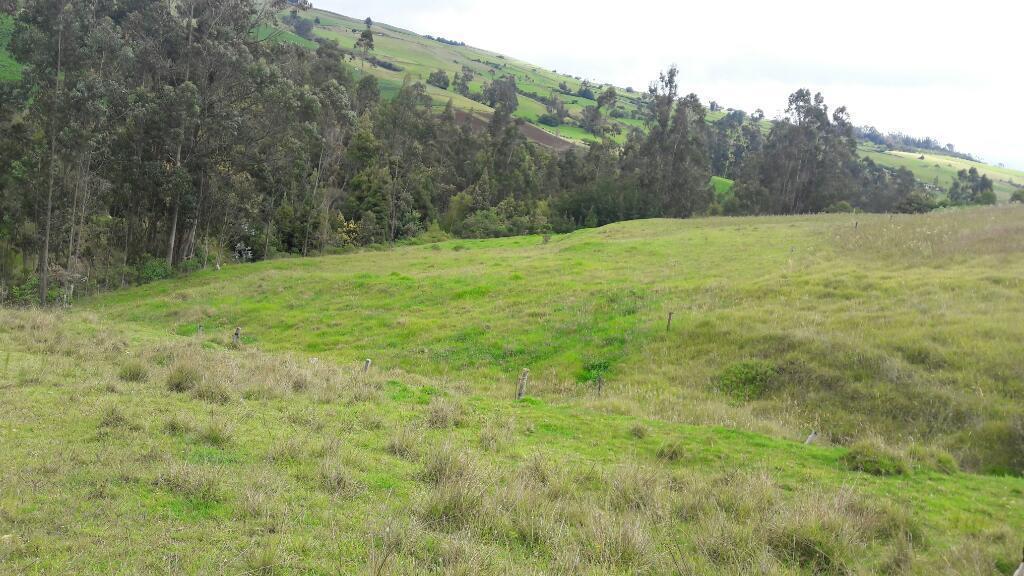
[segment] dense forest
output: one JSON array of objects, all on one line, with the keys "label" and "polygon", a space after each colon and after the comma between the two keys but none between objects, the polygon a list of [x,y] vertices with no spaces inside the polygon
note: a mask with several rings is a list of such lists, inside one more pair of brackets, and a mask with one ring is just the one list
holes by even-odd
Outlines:
[{"label": "dense forest", "polygon": [[[976,173],[963,173],[945,198],[934,198],[906,169],[892,170],[857,157],[854,127],[845,108],[829,109],[821,95],[800,89],[790,96],[786,113],[765,133],[762,115],[734,111],[712,123],[696,94],[682,95],[676,68],[662,73],[643,96],[644,130],[635,129],[621,145],[607,138],[586,148],[557,153],[525,139],[514,117],[518,90],[513,77],[496,78],[473,98],[495,108],[487,127],[475,127],[451,108],[435,109],[422,84],[407,82],[395,97],[383,99],[376,79],[359,71],[375,62],[371,19],[354,51],[320,38],[314,51],[255,33],[282,11],[284,2],[189,0],[172,3],[149,0],[32,0],[0,4],[15,23],[9,50],[23,67],[20,81],[0,85],[0,302],[66,301],[76,294],[162,278],[179,271],[289,254],[301,255],[444,236],[475,238],[534,233],[557,233],[635,218],[848,211],[923,212],[943,203],[993,203],[992,181]],[[588,130],[600,136],[607,128],[603,116],[617,95],[611,90],[599,95],[585,117]],[[716,196],[710,183],[712,174],[737,181],[731,193]],[[436,75],[429,82],[466,87],[466,78]],[[549,112],[556,119],[561,114],[557,96],[551,96]]]}]

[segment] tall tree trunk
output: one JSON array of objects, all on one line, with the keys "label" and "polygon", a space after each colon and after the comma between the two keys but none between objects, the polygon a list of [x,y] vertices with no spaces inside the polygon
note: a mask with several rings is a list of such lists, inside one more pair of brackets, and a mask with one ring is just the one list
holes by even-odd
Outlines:
[{"label": "tall tree trunk", "polygon": [[[167,254],[167,266],[173,266],[177,236],[177,226],[180,207],[180,190],[175,193],[175,202]],[[194,12],[194,3],[190,3],[187,27],[186,59],[185,74],[183,84],[189,83],[190,78],[192,37]],[[181,120],[181,134],[178,140],[175,157],[175,168],[180,172],[182,165],[182,151],[185,137],[186,121],[185,113],[183,110]]]},{"label": "tall tree trunk", "polygon": [[[49,180],[48,185],[47,202],[45,214],[45,230],[44,243],[40,261],[40,305],[45,306],[47,302],[48,286],[49,247],[51,235],[51,226],[53,197],[55,182],[56,138],[55,106],[51,110],[50,125],[51,136],[50,143]],[[55,104],[60,96],[61,88],[61,74],[63,26],[59,23],[57,62],[55,78],[56,86],[54,100]]]},{"label": "tall tree trunk", "polygon": [[171,230],[170,228],[168,247],[166,260],[169,267],[174,265],[174,252],[176,241],[176,236],[180,205],[180,192],[176,194],[172,219]]}]

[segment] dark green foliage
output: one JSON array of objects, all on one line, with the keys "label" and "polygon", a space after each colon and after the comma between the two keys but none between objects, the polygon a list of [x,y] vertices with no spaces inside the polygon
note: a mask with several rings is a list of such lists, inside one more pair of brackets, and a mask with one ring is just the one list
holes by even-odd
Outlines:
[{"label": "dark green foliage", "polygon": [[168,278],[173,275],[173,270],[166,260],[154,258],[149,258],[140,265],[138,275],[140,283],[147,283]]},{"label": "dark green foliage", "polygon": [[760,399],[770,392],[775,384],[778,374],[778,370],[773,364],[762,361],[748,361],[729,365],[718,378],[717,386],[720,391],[738,400],[745,401]]},{"label": "dark green foliage", "polygon": [[446,91],[451,83],[448,73],[443,70],[438,70],[433,72],[428,76],[427,83]]},{"label": "dark green foliage", "polygon": [[993,181],[986,176],[981,174],[973,167],[968,170],[960,170],[950,188],[948,196],[949,202],[954,205],[995,204],[997,199],[993,189]]},{"label": "dark green foliage", "polygon": [[847,468],[854,471],[859,471],[878,476],[899,476],[909,474],[910,468],[903,456],[877,442],[869,441],[861,441],[851,446],[847,453],[842,457],[842,461]]},{"label": "dark green foliage", "polygon": [[1013,192],[1010,198],[1010,203],[1024,203],[1024,189],[1018,189]]}]

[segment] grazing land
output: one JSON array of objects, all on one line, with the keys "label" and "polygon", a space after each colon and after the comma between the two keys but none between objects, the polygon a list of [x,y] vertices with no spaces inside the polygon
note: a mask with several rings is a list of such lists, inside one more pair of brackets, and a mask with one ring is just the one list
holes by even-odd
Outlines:
[{"label": "grazing land", "polygon": [[941,154],[891,150],[883,152],[868,146],[862,146],[859,151],[861,155],[870,158],[877,163],[895,168],[904,167],[912,171],[918,180],[947,189],[961,170],[977,169],[981,174],[986,175],[993,180],[994,190],[1001,200],[1005,201],[1016,191],[1024,187],[1024,172],[1007,168],[976,162]]},{"label": "grazing land", "polygon": [[[460,241],[233,266],[93,298],[66,311],[0,310],[0,436],[6,473],[0,478],[0,573],[202,572],[237,573],[521,573],[1010,574],[1018,561],[1024,501],[1024,378],[1018,352],[1024,329],[1024,208],[1002,207],[905,216],[846,215],[625,222],[559,236]],[[524,400],[513,399],[522,368],[531,369]]]}]

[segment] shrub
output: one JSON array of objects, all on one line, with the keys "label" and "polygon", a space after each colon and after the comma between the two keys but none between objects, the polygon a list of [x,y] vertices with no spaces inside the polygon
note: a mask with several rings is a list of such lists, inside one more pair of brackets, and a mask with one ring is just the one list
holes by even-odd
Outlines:
[{"label": "shrub", "polygon": [[908,464],[901,455],[889,449],[876,441],[861,441],[851,446],[841,460],[851,471],[859,471],[878,476],[896,476],[908,474],[910,470]]},{"label": "shrub", "polygon": [[1024,188],[1021,188],[1014,191],[1009,200],[1012,203],[1024,203]]},{"label": "shrub", "polygon": [[538,118],[538,122],[543,125],[551,127],[558,127],[561,123],[558,117],[552,114],[543,114]]},{"label": "shrub", "polygon": [[192,366],[183,364],[178,364],[173,367],[168,374],[167,379],[167,386],[170,391],[177,392],[186,392],[196,387],[202,378],[198,369]]},{"label": "shrub", "polygon": [[129,361],[120,368],[118,376],[122,381],[129,382],[145,382],[148,378],[148,371],[142,363],[137,361]]},{"label": "shrub", "polygon": [[138,275],[140,283],[147,283],[168,278],[173,274],[173,270],[165,259],[155,258],[149,258],[140,265]]},{"label": "shrub", "polygon": [[762,361],[746,361],[730,365],[718,378],[718,390],[738,400],[745,401],[760,399],[769,392],[773,385],[778,370],[773,364]]},{"label": "shrub", "polygon": [[643,439],[648,436],[650,431],[648,427],[641,423],[634,423],[630,428],[629,432],[632,437],[639,439]]},{"label": "shrub", "polygon": [[915,464],[928,469],[945,474],[953,474],[959,471],[959,465],[955,457],[944,449],[927,446],[915,445],[908,450],[910,458]]}]

